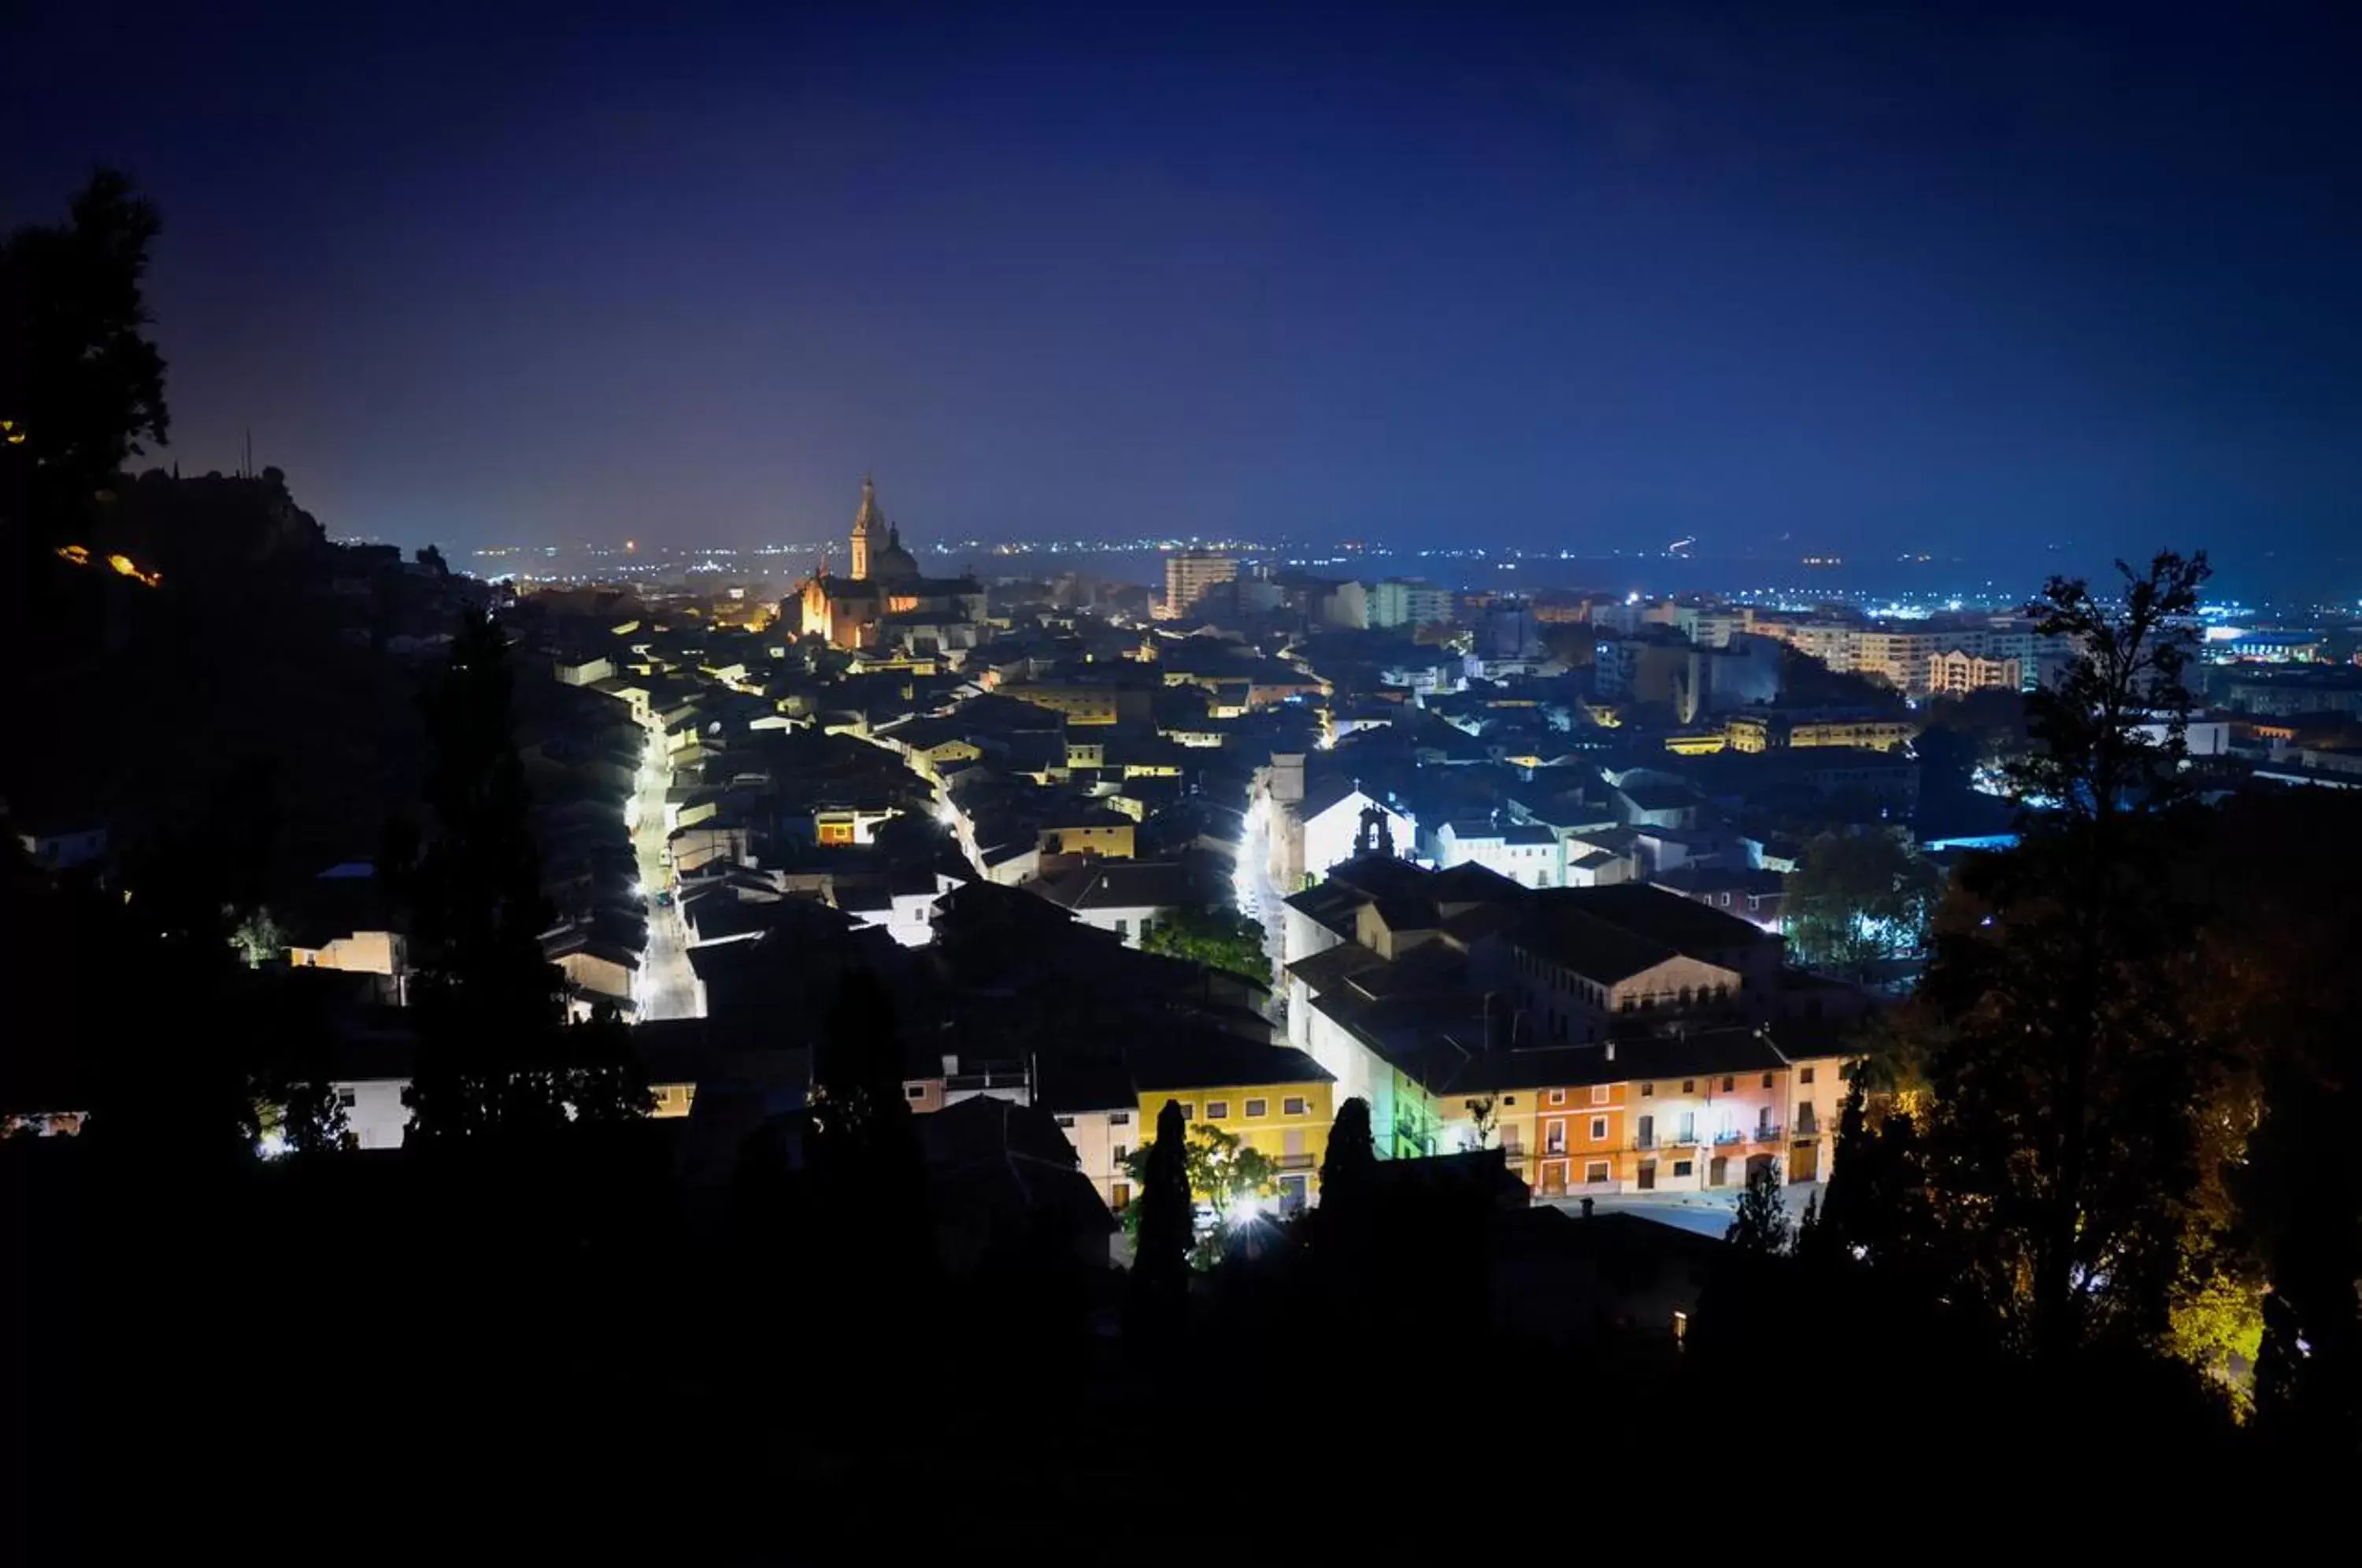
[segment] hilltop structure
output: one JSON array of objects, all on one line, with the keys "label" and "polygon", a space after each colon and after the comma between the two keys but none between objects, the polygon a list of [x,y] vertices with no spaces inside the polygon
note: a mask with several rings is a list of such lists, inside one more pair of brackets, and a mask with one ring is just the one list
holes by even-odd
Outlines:
[{"label": "hilltop structure", "polygon": [[866,477],[850,538],[851,576],[831,575],[824,557],[818,569],[798,587],[801,631],[840,647],[864,649],[896,647],[921,654],[957,654],[974,646],[983,636],[987,592],[974,577],[926,578],[879,506],[873,480]]}]

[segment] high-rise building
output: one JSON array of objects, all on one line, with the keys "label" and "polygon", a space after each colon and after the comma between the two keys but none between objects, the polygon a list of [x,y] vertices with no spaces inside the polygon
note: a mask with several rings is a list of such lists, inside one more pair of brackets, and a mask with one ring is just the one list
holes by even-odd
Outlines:
[{"label": "high-rise building", "polygon": [[1419,580],[1396,578],[1385,580],[1371,586],[1368,591],[1368,618],[1370,626],[1386,628],[1443,624],[1452,620],[1452,601],[1450,590]]},{"label": "high-rise building", "polygon": [[1156,613],[1159,619],[1175,619],[1189,613],[1200,596],[1211,586],[1238,579],[1238,561],[1233,558],[1211,553],[1177,552],[1165,558],[1165,593]]},{"label": "high-rise building", "polygon": [[1993,657],[1956,647],[1931,657],[1926,686],[1931,693],[1959,694],[1992,687],[2017,690],[2023,687],[2021,661],[2015,657]]}]

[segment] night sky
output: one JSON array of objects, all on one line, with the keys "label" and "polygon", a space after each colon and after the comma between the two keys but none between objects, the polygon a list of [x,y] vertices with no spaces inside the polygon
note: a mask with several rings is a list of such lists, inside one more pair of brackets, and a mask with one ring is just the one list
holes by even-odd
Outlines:
[{"label": "night sky", "polygon": [[2362,6],[2153,4],[2115,8],[1740,6],[1502,9],[916,6],[552,8],[409,6],[359,24],[340,6],[134,7],[77,0],[17,30],[0,222],[52,216],[94,160],[127,165],[167,216],[153,292],[183,469],[234,467],[241,430],[334,532],[457,547],[640,536],[745,545],[841,531],[868,468],[894,513],[922,536],[1164,533],[1631,547],[1694,534],[1702,548],[2015,550],[2212,545],[2220,558],[2362,553]]}]

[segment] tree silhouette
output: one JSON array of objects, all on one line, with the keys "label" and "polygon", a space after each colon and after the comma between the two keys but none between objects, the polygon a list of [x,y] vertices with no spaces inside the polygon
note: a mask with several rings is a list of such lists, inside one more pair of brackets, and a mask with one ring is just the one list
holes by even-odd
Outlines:
[{"label": "tree silhouette", "polygon": [[1777,1254],[1787,1250],[1789,1228],[1776,1162],[1765,1162],[1750,1168],[1726,1239],[1741,1252],[1761,1255]]},{"label": "tree silhouette", "polygon": [[1187,1121],[1176,1100],[1168,1100],[1161,1111],[1142,1176],[1130,1289],[1130,1309],[1133,1327],[1148,1348],[1154,1349],[1177,1332],[1186,1303],[1190,1255],[1194,1242],[1194,1219],[1187,1165]]},{"label": "tree silhouette", "polygon": [[930,1258],[924,1168],[903,1086],[900,1049],[891,999],[878,977],[865,968],[843,975],[815,1042],[807,1156],[820,1242],[833,1259],[839,1286],[837,1333],[840,1348],[850,1353],[877,1346],[915,1302]]},{"label": "tree silhouette", "polygon": [[280,1134],[291,1154],[330,1153],[344,1148],[348,1123],[337,1092],[324,1077],[293,1078],[285,1087],[280,1107]]},{"label": "tree silhouette", "polygon": [[[1923,1214],[1875,1217],[1848,1187],[1842,1156],[1828,1218],[1915,1245],[1951,1301],[1980,1301],[2009,1338],[2058,1355],[2099,1334],[2151,1346],[2161,1342],[2184,1258],[2199,1178],[2196,1128],[2211,1070],[2181,986],[2194,920],[2155,871],[2188,834],[2173,810],[2188,792],[2180,767],[2190,696],[2180,683],[2187,657],[2176,623],[2194,610],[2206,563],[2166,553],[2126,579],[2120,609],[2109,610],[2081,581],[2053,580],[2043,628],[2081,649],[2058,684],[2029,701],[2034,750],[2010,770],[2024,801],[2019,850],[1970,862],[1957,878],[1920,998],[1932,1095],[1924,1121],[1890,1118],[1878,1142],[1884,1201],[1925,1195]],[[1924,1144],[1923,1181],[1900,1168],[1915,1143]]]},{"label": "tree silhouette", "polygon": [[1350,1209],[1368,1203],[1374,1182],[1376,1163],[1369,1103],[1360,1097],[1349,1097],[1336,1110],[1320,1172],[1321,1208]]},{"label": "tree silhouette", "polygon": [[422,698],[429,736],[425,793],[431,823],[415,863],[400,874],[413,904],[413,944],[417,962],[412,992],[419,1039],[419,1066],[405,1097],[414,1114],[409,1135],[420,1142],[555,1128],[566,1122],[560,1039],[564,1009],[562,974],[544,956],[538,935],[551,922],[529,824],[524,771],[514,744],[512,683],[504,634],[488,616],[472,612],[462,615],[445,673]]},{"label": "tree silhouette", "polygon": [[[1189,1124],[1185,1141],[1185,1176],[1193,1202],[1202,1200],[1213,1209],[1213,1223],[1193,1247],[1192,1261],[1198,1268],[1209,1267],[1224,1255],[1236,1221],[1234,1212],[1241,1205],[1270,1195],[1277,1175],[1276,1162],[1233,1133],[1207,1123]],[[1126,1159],[1127,1176],[1143,1189],[1153,1178],[1157,1146],[1153,1142],[1134,1150]],[[1146,1217],[1137,1205],[1126,1210],[1126,1225],[1136,1231]]]},{"label": "tree silhouette", "polygon": [[1893,833],[1874,831],[1861,834],[1822,834],[1809,844],[1803,862],[1787,884],[1785,929],[1791,949],[1801,962],[1858,982],[1869,979],[1882,960],[1916,955],[1924,948],[1928,922],[1942,891],[1942,876]]},{"label": "tree silhouette", "polygon": [[149,322],[143,288],[150,248],[160,229],[160,216],[120,171],[101,167],[72,203],[67,224],[21,227],[0,243],[0,418],[8,427],[0,433],[0,505],[9,509],[0,524],[34,550],[82,540],[94,497],[146,441],[165,442],[171,419],[164,397],[164,359],[143,331]]},{"label": "tree silhouette", "polygon": [[414,555],[416,564],[439,575],[448,575],[448,568],[444,556],[437,546],[429,543],[416,550]]}]

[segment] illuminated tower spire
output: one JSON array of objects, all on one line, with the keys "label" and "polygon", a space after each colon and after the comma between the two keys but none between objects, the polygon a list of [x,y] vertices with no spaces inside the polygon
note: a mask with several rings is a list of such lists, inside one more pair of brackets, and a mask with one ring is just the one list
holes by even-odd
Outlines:
[{"label": "illuminated tower spire", "polygon": [[851,535],[851,577],[857,581],[869,579],[872,547],[877,536],[885,531],[882,514],[877,505],[873,479],[865,474],[860,503]]}]

